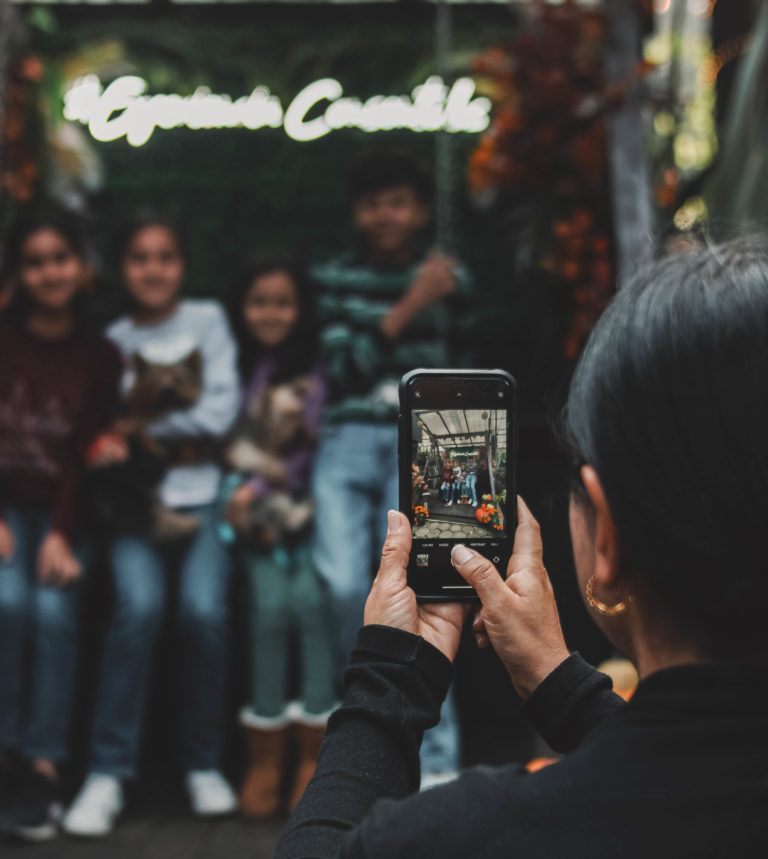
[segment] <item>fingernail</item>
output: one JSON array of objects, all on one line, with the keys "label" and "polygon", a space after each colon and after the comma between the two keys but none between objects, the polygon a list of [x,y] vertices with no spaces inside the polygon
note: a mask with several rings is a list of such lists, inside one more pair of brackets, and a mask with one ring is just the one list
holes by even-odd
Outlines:
[{"label": "fingernail", "polygon": [[460,544],[458,544],[453,547],[451,554],[452,560],[457,564],[463,564],[473,556],[473,552],[465,546]]},{"label": "fingernail", "polygon": [[388,519],[388,533],[395,533],[399,531],[401,527],[402,521],[397,510],[389,510],[387,515]]}]

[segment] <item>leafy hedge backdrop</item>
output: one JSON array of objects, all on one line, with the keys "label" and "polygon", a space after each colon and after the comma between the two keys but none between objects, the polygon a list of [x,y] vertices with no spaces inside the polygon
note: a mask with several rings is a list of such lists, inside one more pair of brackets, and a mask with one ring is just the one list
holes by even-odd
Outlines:
[{"label": "leafy hedge backdrop", "polygon": [[[187,290],[193,294],[223,296],[237,261],[258,248],[288,248],[316,261],[349,247],[352,238],[344,178],[349,159],[363,146],[387,140],[406,143],[428,160],[434,160],[434,135],[405,132],[371,134],[343,129],[311,143],[296,143],[279,130],[156,130],[147,144],[137,149],[122,140],[97,144],[79,126],[80,140],[72,142],[73,128],[60,122],[63,91],[71,80],[93,71],[105,82],[127,73],[147,78],[150,92],[192,93],[200,84],[237,98],[263,83],[286,105],[309,82],[328,75],[339,79],[347,95],[404,94],[437,71],[434,48],[434,8],[427,4],[297,5],[291,3],[230,7],[33,7],[29,13],[27,55],[41,58],[44,70],[37,92],[49,115],[48,186],[61,186],[86,200],[99,246],[106,249],[112,226],[138,207],[160,207],[185,223],[191,251]],[[476,365],[501,365],[514,373],[531,399],[540,402],[562,370],[562,348],[573,307],[573,298],[553,274],[533,265],[533,249],[540,241],[539,212],[515,205],[509,194],[472,201],[468,197],[467,164],[481,137],[462,133],[455,138],[454,176],[458,251],[474,271],[478,284],[472,343],[466,344]],[[477,58],[496,45],[512,43],[521,22],[507,6],[474,6],[453,8],[454,34],[450,63],[452,74],[471,74]],[[114,298],[114,277],[106,279],[102,293]],[[109,274],[109,253],[102,268]]]}]

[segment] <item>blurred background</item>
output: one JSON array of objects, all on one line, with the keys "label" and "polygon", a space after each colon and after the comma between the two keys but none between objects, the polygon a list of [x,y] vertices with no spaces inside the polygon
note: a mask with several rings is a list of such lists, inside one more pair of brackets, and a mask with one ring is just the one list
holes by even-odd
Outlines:
[{"label": "blurred background", "polygon": [[[596,0],[565,2],[308,2],[76,2],[14,3],[2,0],[0,35],[0,114],[3,131],[0,230],[19,205],[37,196],[52,197],[89,218],[97,235],[139,205],[155,205],[183,218],[190,238],[189,291],[216,296],[243,249],[286,247],[313,259],[334,255],[348,243],[349,227],[343,176],[351,154],[371,142],[402,141],[435,164],[438,181],[436,228],[470,265],[483,291],[475,313],[484,331],[481,349],[470,343],[475,361],[512,368],[532,400],[541,401],[562,368],[573,359],[620,277],[662,243],[706,221],[735,228],[762,220],[766,204],[753,177],[764,175],[765,95],[758,90],[765,50],[765,17],[760,0],[616,0],[605,8]],[[344,97],[405,96],[436,75],[449,87],[459,78],[474,82],[473,98],[490,99],[485,129],[454,132],[337,128],[310,140],[294,140],[278,118],[319,80],[337,80]],[[156,127],[126,135],[118,119],[126,81],[143,80],[142,95],[197,96],[201,112],[193,127]],[[263,127],[228,127],[220,104],[254,95],[271,99],[272,112],[252,114]],[[99,92],[114,111],[106,134],[92,114]],[[306,121],[321,115],[330,102],[321,97],[307,105]],[[169,116],[169,99],[146,109]],[[124,125],[141,121],[134,104]],[[220,96],[204,106],[200,96]]]},{"label": "blurred background", "polygon": [[[106,317],[115,308],[115,278],[104,262],[113,224],[140,206],[156,206],[182,219],[190,240],[189,293],[222,298],[237,260],[256,249],[287,248],[317,262],[348,247],[351,229],[344,177],[351,155],[372,142],[403,142],[434,165],[437,187],[433,242],[458,254],[472,270],[478,287],[462,352],[468,365],[502,367],[517,377],[521,390],[520,490],[542,521],[547,555],[569,644],[595,662],[612,655],[587,618],[571,573],[562,459],[551,426],[583,342],[612,295],[645,259],[681,247],[704,230],[717,238],[768,224],[768,3],[757,0],[664,0],[448,2],[426,0],[281,2],[168,0],[22,3],[0,0],[0,234],[24,203],[49,197],[85,218],[95,239],[99,302]],[[500,669],[492,655],[465,648],[457,669],[466,763],[530,758],[538,748],[517,719],[514,696],[498,697]],[[164,688],[162,658],[147,744],[147,780],[161,793],[169,782],[166,743],[175,723]],[[397,119],[361,120],[354,107],[377,95],[423,105],[417,129],[391,129]],[[277,827],[245,830],[229,823],[213,837],[233,855],[260,848],[268,855]],[[168,831],[128,828],[131,851],[168,849]],[[89,666],[84,667],[81,726],[89,709]],[[234,666],[233,713],[243,683]],[[64,857],[68,848],[57,843],[40,851]],[[435,104],[456,108],[445,117],[435,119]],[[239,757],[233,720],[232,762]]]}]

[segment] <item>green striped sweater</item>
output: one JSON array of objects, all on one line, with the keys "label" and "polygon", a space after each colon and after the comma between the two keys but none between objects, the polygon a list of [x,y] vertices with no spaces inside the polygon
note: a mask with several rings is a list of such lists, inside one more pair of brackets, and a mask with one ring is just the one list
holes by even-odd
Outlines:
[{"label": "green striped sweater", "polygon": [[404,373],[418,367],[432,368],[454,366],[452,348],[458,321],[472,288],[471,274],[461,262],[454,265],[456,288],[454,294],[444,301],[430,305],[413,318],[395,341],[387,340],[380,332],[379,325],[388,312],[408,290],[424,257],[403,268],[377,269],[366,265],[351,254],[313,268],[313,276],[319,285],[318,312],[322,330],[321,339],[322,358],[328,375],[330,392],[326,416],[327,422],[390,422],[395,420],[398,410],[397,384]]}]

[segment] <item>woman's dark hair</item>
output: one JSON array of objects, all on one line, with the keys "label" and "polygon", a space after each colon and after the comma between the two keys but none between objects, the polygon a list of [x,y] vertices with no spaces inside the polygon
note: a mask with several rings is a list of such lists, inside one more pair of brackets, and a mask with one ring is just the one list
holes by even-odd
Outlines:
[{"label": "woman's dark hair", "polygon": [[277,383],[287,381],[310,371],[317,361],[318,347],[315,306],[315,286],[305,266],[292,255],[281,252],[270,252],[252,256],[237,272],[228,299],[227,306],[230,322],[239,347],[238,365],[241,377],[247,379],[256,363],[264,353],[264,349],[246,328],[243,316],[243,308],[245,297],[255,281],[268,274],[283,272],[290,277],[296,288],[299,308],[297,322],[285,341],[276,348],[276,371],[272,381]]},{"label": "woman's dark hair", "polygon": [[409,150],[401,147],[372,147],[359,153],[350,166],[348,177],[348,188],[350,197],[353,202],[367,194],[381,191],[400,185],[405,185],[411,188],[422,203],[428,204],[432,201],[434,190],[434,181],[429,167]]},{"label": "woman's dark hair", "polygon": [[[4,311],[5,318],[15,327],[23,327],[34,306],[26,290],[17,282],[22,258],[22,251],[25,241],[36,233],[49,230],[56,232],[64,239],[76,256],[86,262],[88,255],[88,249],[82,224],[78,218],[68,214],[53,206],[42,206],[22,212],[11,226],[4,242],[0,280],[3,285],[10,284],[11,297]],[[75,316],[76,327],[80,329],[89,325],[88,300],[86,294],[80,291],[74,297],[72,306]]]},{"label": "woman's dark hair", "polygon": [[748,239],[688,251],[656,262],[617,295],[592,332],[576,370],[564,415],[564,431],[576,458],[597,470],[618,530],[626,567],[647,578],[657,594],[721,656],[743,653],[745,647],[768,651],[764,630],[768,588],[768,242]]}]

